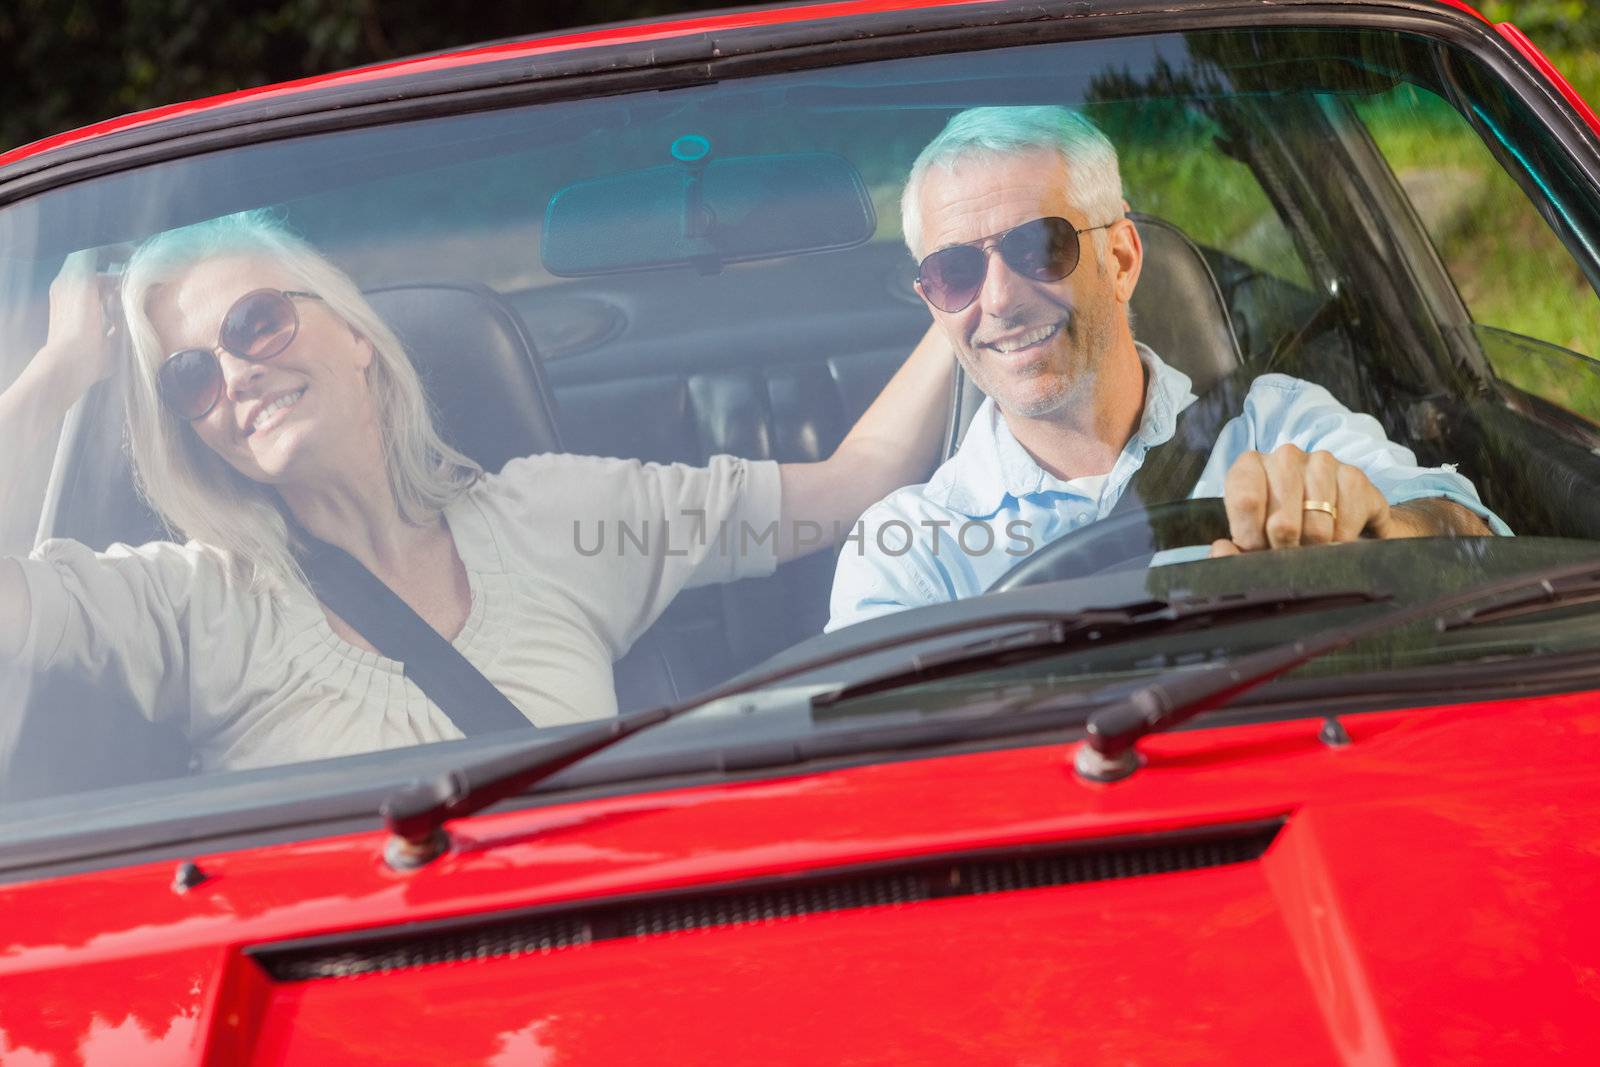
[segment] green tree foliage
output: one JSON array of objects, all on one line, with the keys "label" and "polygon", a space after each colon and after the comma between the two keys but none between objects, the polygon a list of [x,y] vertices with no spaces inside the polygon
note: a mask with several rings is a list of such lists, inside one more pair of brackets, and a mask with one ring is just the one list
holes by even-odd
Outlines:
[{"label": "green tree foliage", "polygon": [[715,5],[684,0],[407,0],[0,0],[0,50],[8,67],[0,78],[0,150],[111,116],[238,89],[482,41],[536,34],[563,27],[648,17]]},{"label": "green tree foliage", "polygon": [[1591,0],[1483,0],[1476,5],[1486,17],[1496,22],[1509,21],[1515,24],[1546,51],[1584,49],[1600,46],[1600,16]]}]

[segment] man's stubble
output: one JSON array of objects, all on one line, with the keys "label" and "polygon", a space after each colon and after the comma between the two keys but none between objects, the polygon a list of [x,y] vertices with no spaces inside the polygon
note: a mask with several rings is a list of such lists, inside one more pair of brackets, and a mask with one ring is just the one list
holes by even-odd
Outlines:
[{"label": "man's stubble", "polygon": [[1055,379],[1047,391],[1027,396],[1006,396],[1006,390],[996,388],[984,371],[963,355],[962,360],[969,375],[985,394],[994,398],[1001,411],[1010,418],[1043,419],[1053,416],[1069,419],[1096,400],[1103,361],[1111,356],[1116,334],[1111,316],[1087,314],[1077,306],[1071,312],[1062,332],[1070,357],[1067,371],[1061,374],[1052,368],[1040,372],[1053,374]]}]

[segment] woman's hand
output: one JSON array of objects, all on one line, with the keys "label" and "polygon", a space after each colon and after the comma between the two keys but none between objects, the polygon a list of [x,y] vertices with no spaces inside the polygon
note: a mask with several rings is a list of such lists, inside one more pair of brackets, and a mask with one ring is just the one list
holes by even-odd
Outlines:
[{"label": "woman's hand", "polygon": [[[50,317],[46,344],[0,396],[0,437],[12,457],[29,457],[24,461],[0,462],[0,546],[24,546],[31,541],[33,525],[15,519],[37,513],[64,414],[90,386],[111,374],[116,347],[109,340],[104,302],[112,283],[96,273],[94,251],[70,254],[49,290]],[[9,559],[0,558],[0,669],[21,650],[30,626],[31,608],[22,569]]]},{"label": "woman's hand", "polygon": [[106,314],[106,301],[113,294],[116,281],[96,273],[94,250],[86,250],[69,254],[49,290],[49,323],[46,343],[35,358],[65,395],[60,398],[69,406],[91,386],[110,376],[114,368],[115,346],[110,342],[114,323]]}]

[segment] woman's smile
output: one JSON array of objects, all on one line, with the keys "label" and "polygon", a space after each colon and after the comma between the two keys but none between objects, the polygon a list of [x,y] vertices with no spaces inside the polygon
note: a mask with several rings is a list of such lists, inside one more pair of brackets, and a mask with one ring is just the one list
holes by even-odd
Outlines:
[{"label": "woman's smile", "polygon": [[263,402],[249,415],[244,434],[247,438],[274,429],[288,417],[288,412],[295,407],[308,389],[303,386],[293,390],[279,393]]}]

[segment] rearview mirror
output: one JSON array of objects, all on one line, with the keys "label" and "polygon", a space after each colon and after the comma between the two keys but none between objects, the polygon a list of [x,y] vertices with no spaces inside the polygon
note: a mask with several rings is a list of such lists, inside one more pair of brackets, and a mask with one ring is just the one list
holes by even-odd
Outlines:
[{"label": "rearview mirror", "polygon": [[585,276],[685,266],[710,274],[734,263],[852,247],[869,240],[876,228],[876,215],[863,179],[849,160],[829,153],[780,154],[709,159],[710,145],[703,137],[682,137],[672,146],[679,163],[590,179],[563,187],[549,202],[541,235],[541,257],[546,269],[557,276]]}]

